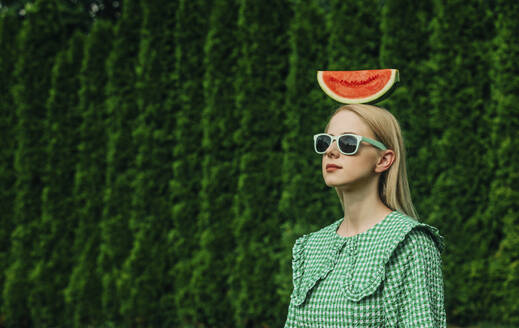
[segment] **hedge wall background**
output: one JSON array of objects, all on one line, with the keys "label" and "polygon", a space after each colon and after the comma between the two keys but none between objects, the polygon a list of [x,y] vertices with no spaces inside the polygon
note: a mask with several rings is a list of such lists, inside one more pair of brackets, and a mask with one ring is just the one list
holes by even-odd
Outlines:
[{"label": "hedge wall background", "polygon": [[399,68],[402,82],[390,98],[378,104],[395,114],[403,129],[412,195],[422,221],[438,227],[448,243],[443,259],[448,323],[461,326],[486,321],[519,326],[519,33],[519,5],[518,1],[362,0],[193,0],[141,1],[16,0],[0,2],[0,288],[0,327],[280,327],[285,323],[291,289],[291,247],[298,236],[318,229],[343,216],[335,191],[325,186],[320,172],[321,158],[313,153],[312,135],[322,131],[330,114],[339,106],[319,89],[315,74],[318,69],[356,69]]}]

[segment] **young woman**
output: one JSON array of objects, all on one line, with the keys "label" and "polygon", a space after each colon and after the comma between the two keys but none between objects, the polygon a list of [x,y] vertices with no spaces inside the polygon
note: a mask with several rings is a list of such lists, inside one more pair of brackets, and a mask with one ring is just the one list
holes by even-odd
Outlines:
[{"label": "young woman", "polygon": [[329,120],[324,133],[314,135],[314,150],[322,156],[322,173],[326,185],[335,188],[345,216],[320,230],[299,237],[294,244],[292,264],[294,289],[291,296],[285,328],[314,327],[446,327],[446,316],[444,306],[444,288],[441,254],[444,248],[444,240],[437,228],[420,222],[412,202],[406,173],[404,144],[398,122],[392,114],[384,109],[376,106],[356,104],[339,107]]}]

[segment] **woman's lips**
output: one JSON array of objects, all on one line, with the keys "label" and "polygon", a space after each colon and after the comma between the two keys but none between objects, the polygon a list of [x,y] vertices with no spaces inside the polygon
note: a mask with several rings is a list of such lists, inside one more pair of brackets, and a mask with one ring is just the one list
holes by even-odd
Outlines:
[{"label": "woman's lips", "polygon": [[334,164],[329,164],[327,165],[326,166],[326,170],[330,172],[332,172],[338,169],[343,168],[339,166]]}]

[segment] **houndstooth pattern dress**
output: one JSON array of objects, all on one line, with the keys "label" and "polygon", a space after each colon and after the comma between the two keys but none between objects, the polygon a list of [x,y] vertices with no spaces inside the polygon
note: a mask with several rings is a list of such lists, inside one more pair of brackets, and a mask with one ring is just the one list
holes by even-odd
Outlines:
[{"label": "houndstooth pattern dress", "polygon": [[341,237],[336,232],[343,218],[317,231],[302,236],[296,240],[292,252],[293,286],[285,328],[393,327],[446,327],[446,315],[444,307],[444,287],[441,254],[445,246],[444,241],[437,228],[420,222],[398,211],[393,211],[377,224],[365,232],[349,237]]}]

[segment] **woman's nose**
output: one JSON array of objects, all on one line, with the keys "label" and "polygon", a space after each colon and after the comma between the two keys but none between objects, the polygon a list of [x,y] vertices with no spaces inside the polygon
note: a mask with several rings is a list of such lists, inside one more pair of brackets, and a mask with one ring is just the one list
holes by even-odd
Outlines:
[{"label": "woman's nose", "polygon": [[333,140],[332,143],[331,143],[326,151],[327,154],[329,154],[333,152],[334,153],[338,152],[337,146],[335,140]]}]

